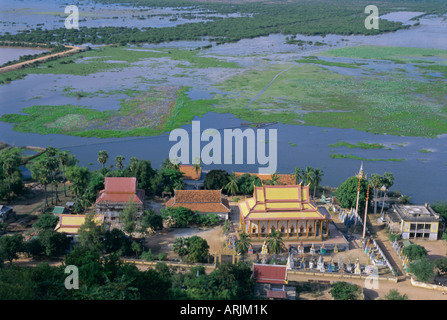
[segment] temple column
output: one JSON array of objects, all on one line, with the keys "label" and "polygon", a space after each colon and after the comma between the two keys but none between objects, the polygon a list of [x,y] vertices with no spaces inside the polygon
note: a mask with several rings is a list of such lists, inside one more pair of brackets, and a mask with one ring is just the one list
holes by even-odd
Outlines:
[{"label": "temple column", "polygon": [[320,224],[320,235],[322,239],[323,237],[323,225],[324,221],[321,221]]},{"label": "temple column", "polygon": [[252,230],[252,224],[250,219],[249,224],[249,229],[248,233],[251,238]]},{"label": "temple column", "polygon": [[287,239],[289,239],[290,230],[289,227],[289,220],[287,220]]},{"label": "temple column", "polygon": [[309,222],[310,221],[306,220],[306,238],[310,237],[309,236],[309,227],[308,229]]},{"label": "temple column", "polygon": [[260,228],[261,224],[260,226],[260,220],[258,220],[258,230],[257,231],[258,235],[258,239],[260,236]]}]

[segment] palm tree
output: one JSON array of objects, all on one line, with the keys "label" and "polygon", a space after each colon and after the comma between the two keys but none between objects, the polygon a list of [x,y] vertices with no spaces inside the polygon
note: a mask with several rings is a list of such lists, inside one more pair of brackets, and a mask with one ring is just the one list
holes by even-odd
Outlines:
[{"label": "palm tree", "polygon": [[175,180],[174,187],[173,185],[174,190],[184,190],[185,188],[185,186],[182,180],[177,180],[176,182]]},{"label": "palm tree", "polygon": [[129,163],[129,165],[130,171],[134,173],[136,170],[139,160],[137,157],[131,157]]},{"label": "palm tree", "polygon": [[299,167],[296,167],[295,169],[295,173],[294,173],[296,184],[298,184],[302,182],[303,178],[303,173]]},{"label": "palm tree", "polygon": [[316,188],[320,185],[318,184],[322,181],[322,177],[324,176],[324,174],[322,170],[317,168],[317,169],[314,170],[314,189],[313,198],[315,198]]},{"label": "palm tree", "polygon": [[307,166],[304,172],[304,177],[305,185],[310,185],[312,183],[314,175],[314,169],[312,167],[308,166]]},{"label": "palm tree", "polygon": [[267,244],[270,253],[280,253],[282,252],[282,248],[284,245],[284,243],[278,231],[276,230],[272,230],[269,235],[269,239],[267,240]]},{"label": "palm tree", "polygon": [[44,193],[45,197],[44,210],[46,209],[48,205],[47,196],[47,186],[51,181],[51,173],[46,164],[46,160],[44,159],[34,163],[31,167],[32,178],[39,182],[40,184],[44,186]]},{"label": "palm tree", "polygon": [[105,165],[109,157],[109,156],[107,152],[108,151],[102,150],[98,152],[98,161],[102,166],[104,171],[105,168]]},{"label": "palm tree", "polygon": [[[11,192],[14,184],[14,175],[17,170],[19,165],[20,165],[20,158],[16,152],[11,152],[13,153],[9,154],[4,158],[3,163],[3,170],[6,175],[8,175],[8,202],[10,199]],[[12,184],[11,181],[11,177],[12,179]]]},{"label": "palm tree", "polygon": [[379,191],[384,182],[382,176],[376,173],[375,173],[371,175],[369,181],[370,186],[373,190],[374,202],[374,216],[376,216],[377,210],[377,200]]},{"label": "palm tree", "polygon": [[272,174],[272,180],[271,178],[272,185],[276,185],[283,184],[279,181],[280,179],[281,178],[277,172],[276,172]]},{"label": "palm tree", "polygon": [[125,157],[121,155],[119,155],[115,157],[115,167],[120,170],[122,170],[125,166],[123,162],[125,159]]},{"label": "palm tree", "polygon": [[89,177],[90,173],[88,169],[89,168],[84,167],[75,166],[71,167],[67,170],[67,176],[70,181],[71,181],[72,185],[72,189],[76,198],[80,197],[83,192],[84,192],[88,185]]},{"label": "palm tree", "polygon": [[229,181],[225,187],[223,188],[232,195],[238,194],[239,190],[237,182],[237,178],[235,174],[233,172],[229,177]]},{"label": "palm tree", "polygon": [[247,253],[250,246],[251,246],[251,242],[248,236],[245,232],[242,232],[239,237],[241,237],[235,242],[235,246],[238,253],[243,254]]},{"label": "palm tree", "polygon": [[202,161],[199,157],[198,159],[194,159],[197,160],[193,163],[193,167],[196,173],[199,174],[200,171],[202,166]]},{"label": "palm tree", "polygon": [[69,159],[69,152],[67,151],[65,151],[58,154],[60,165],[61,163],[62,168],[63,180],[64,190],[64,194],[65,198],[67,196],[66,191],[66,184],[65,186],[66,180],[65,173],[66,167],[68,163]]},{"label": "palm tree", "polygon": [[385,188],[384,195],[382,203],[382,206],[381,213],[383,219],[383,212],[385,200],[389,189],[394,183],[394,177],[392,173],[385,172],[383,176],[383,185]]},{"label": "palm tree", "polygon": [[[59,171],[59,162],[54,152],[54,156],[52,152],[47,155],[52,154],[46,158],[46,165],[50,173],[51,193],[51,201],[53,205],[53,198],[54,188],[56,181],[56,177]],[[57,199],[57,195],[56,193],[56,197]],[[57,194],[57,189],[56,192]]]},{"label": "palm tree", "polygon": [[172,248],[174,253],[175,253],[180,256],[180,261],[182,261],[182,257],[188,254],[188,239],[183,237],[179,237],[174,240],[173,246]]}]

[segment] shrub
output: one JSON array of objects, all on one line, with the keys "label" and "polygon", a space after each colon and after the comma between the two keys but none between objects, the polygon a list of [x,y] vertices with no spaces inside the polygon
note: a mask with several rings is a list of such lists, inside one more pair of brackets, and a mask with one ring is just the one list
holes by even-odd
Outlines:
[{"label": "shrub", "polygon": [[146,261],[151,261],[155,260],[155,257],[150,248],[148,251],[144,251],[140,256],[140,258]]},{"label": "shrub", "polygon": [[413,244],[403,249],[403,253],[411,260],[417,260],[426,257],[427,253],[427,250],[423,247],[419,245]]},{"label": "shrub", "polygon": [[353,284],[345,282],[338,282],[334,284],[332,288],[329,292],[335,300],[359,300],[361,297],[361,292],[360,288]]}]

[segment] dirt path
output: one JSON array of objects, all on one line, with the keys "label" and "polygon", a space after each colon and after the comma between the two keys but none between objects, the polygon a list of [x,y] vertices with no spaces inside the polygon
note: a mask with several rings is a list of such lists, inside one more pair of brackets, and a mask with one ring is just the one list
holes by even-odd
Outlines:
[{"label": "dirt path", "polygon": [[0,69],[0,74],[24,68],[29,66],[36,62],[44,62],[52,58],[63,57],[76,53],[81,52],[86,50],[86,49],[79,47],[66,45],[65,47],[67,48],[71,48],[70,50],[53,54],[48,55],[30,60],[11,65],[1,68]]}]

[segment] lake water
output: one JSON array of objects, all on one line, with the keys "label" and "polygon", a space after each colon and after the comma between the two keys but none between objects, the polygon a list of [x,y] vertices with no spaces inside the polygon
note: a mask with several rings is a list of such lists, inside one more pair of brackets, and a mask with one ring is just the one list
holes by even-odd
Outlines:
[{"label": "lake water", "polygon": [[28,55],[34,55],[42,53],[47,51],[49,50],[34,48],[30,48],[8,47],[1,47],[0,50],[0,65],[2,65],[7,62],[9,61],[18,60],[21,56]]},{"label": "lake water", "polygon": [[[278,173],[292,173],[297,166],[302,168],[309,166],[322,169],[324,173],[322,185],[336,186],[358,171],[361,160],[329,158],[332,153],[350,154],[371,159],[404,158],[403,162],[364,161],[364,169],[368,174],[390,172],[395,175],[395,183],[391,190],[398,190],[411,197],[414,203],[432,202],[447,199],[447,134],[436,138],[401,137],[386,135],[379,135],[348,129],[339,129],[308,126],[274,124],[264,129],[278,129]],[[212,92],[218,92],[211,85],[221,79],[232,76],[233,70],[211,69],[197,69],[194,74],[188,74],[184,77],[177,77],[176,63],[167,59],[156,67],[149,61],[140,62],[134,67],[117,72],[104,72],[86,77],[61,75],[29,75],[24,79],[0,86],[0,114],[17,113],[25,107],[39,104],[59,105],[68,104],[85,105],[99,110],[118,109],[120,100],[126,95],[101,96],[81,99],[66,96],[61,91],[68,87],[81,91],[114,90],[128,88],[148,89],[152,86],[161,83],[172,85],[193,87],[188,94],[191,98],[200,99],[212,97]],[[313,54],[328,48],[366,44],[431,48],[447,50],[446,22],[439,18],[427,17],[420,20],[420,26],[388,34],[370,37],[362,36],[343,36],[309,37],[297,35],[297,39],[326,42],[327,46],[301,48],[295,45],[286,45],[284,35],[274,35],[216,46],[202,51],[204,56],[219,56],[229,61],[236,61],[242,66],[248,68],[258,65],[265,59],[288,62],[303,54]],[[15,145],[53,146],[70,151],[78,157],[80,164],[95,169],[100,167],[96,160],[98,151],[104,149],[108,151],[110,165],[116,155],[124,155],[127,161],[132,156],[151,160],[154,168],[159,168],[163,160],[168,157],[170,148],[175,144],[168,139],[168,133],[159,136],[113,139],[84,138],[61,135],[42,135],[12,131],[13,125],[0,122],[0,140]],[[209,128],[218,129],[244,127],[241,120],[229,114],[219,114],[211,112],[200,118],[202,130]],[[366,150],[328,147],[341,140],[355,144],[359,141],[384,144],[389,150]],[[205,39],[201,42],[186,41],[142,46],[149,50],[164,47],[195,48],[210,43]],[[220,168],[229,171],[244,171],[257,172],[259,165],[211,165],[204,169]],[[419,13],[392,14],[391,18],[406,21]],[[430,149],[431,153],[420,153],[419,149]],[[30,1],[34,3],[47,3],[44,1]],[[190,130],[191,125],[185,125],[185,129]]]}]

